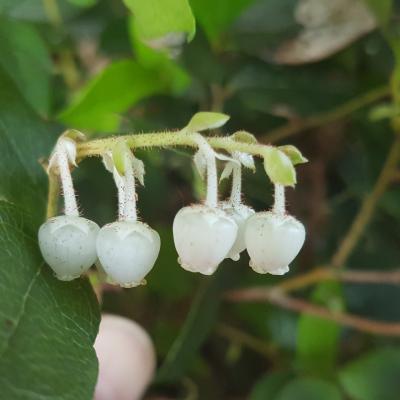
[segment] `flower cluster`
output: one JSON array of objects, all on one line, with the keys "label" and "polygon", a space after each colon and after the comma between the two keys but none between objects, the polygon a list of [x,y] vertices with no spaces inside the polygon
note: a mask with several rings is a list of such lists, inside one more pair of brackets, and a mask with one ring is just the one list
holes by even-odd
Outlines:
[{"label": "flower cluster", "polygon": [[[202,113],[198,113],[178,135],[188,135],[198,149],[193,159],[200,174],[208,182],[205,202],[185,207],[178,211],[173,223],[173,235],[179,263],[185,270],[208,275],[213,274],[224,259],[239,260],[241,254],[246,248],[250,258],[250,266],[255,272],[281,275],[289,271],[289,265],[300,251],[305,239],[305,228],[299,221],[285,212],[284,185],[275,182],[275,202],[272,210],[258,213],[241,202],[241,180],[242,166],[255,169],[253,157],[249,154],[235,150],[228,155],[217,153],[205,138],[197,131],[222,125],[225,121],[217,120],[203,126]],[[157,232],[143,222],[138,220],[136,206],[137,197],[135,188],[136,180],[143,184],[144,176],[144,163],[136,158],[124,139],[116,140],[112,147],[102,153],[104,165],[113,175],[118,191],[119,206],[118,221],[106,225],[101,228],[95,223],[80,216],[73,187],[70,168],[76,164],[76,141],[82,139],[81,134],[75,131],[68,131],[59,138],[49,161],[49,172],[60,176],[65,204],[65,215],[50,218],[39,228],[39,245],[44,258],[60,280],[72,280],[83,274],[94,264],[108,275],[109,281],[124,287],[133,287],[144,283],[146,276],[155,264],[160,248],[160,238]],[[226,163],[220,179],[232,177],[232,188],[229,200],[220,202],[218,196],[217,158]]]}]

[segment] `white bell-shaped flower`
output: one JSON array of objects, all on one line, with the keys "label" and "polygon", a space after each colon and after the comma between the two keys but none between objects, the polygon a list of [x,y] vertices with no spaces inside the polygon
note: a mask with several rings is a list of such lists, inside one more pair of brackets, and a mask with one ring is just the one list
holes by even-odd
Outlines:
[{"label": "white bell-shaped flower", "polygon": [[76,216],[58,216],[50,219],[40,226],[38,235],[39,241],[39,246],[44,259],[53,270],[59,280],[69,281],[78,277],[88,270],[95,262],[97,258],[96,249],[96,240],[100,227],[95,223],[87,219]]},{"label": "white bell-shaped flower", "polygon": [[269,273],[275,275],[282,275],[289,271],[289,265],[297,255],[303,246],[305,238],[305,229],[302,223],[293,217],[286,215],[281,216],[272,212],[260,212],[250,217],[247,221],[245,228],[245,239],[246,247],[250,257],[250,266],[256,272],[264,274]]},{"label": "white bell-shaped flower", "polygon": [[222,202],[221,207],[226,213],[229,216],[234,220],[238,227],[238,231],[236,239],[227,257],[231,258],[232,260],[237,261],[240,259],[240,253],[246,249],[245,239],[244,235],[245,227],[247,219],[256,212],[250,207],[243,204],[238,204],[233,206],[230,202]]},{"label": "white bell-shaped flower", "polygon": [[137,286],[143,283],[145,277],[154,265],[159,253],[160,247],[160,238],[157,232],[144,223],[137,221],[119,221],[104,226],[100,231],[97,240],[97,252],[99,260],[104,270],[112,281],[126,288]]},{"label": "white bell-shaped flower", "polygon": [[193,272],[198,272],[207,275],[214,273],[220,263],[228,254],[236,239],[238,228],[234,220],[230,217],[221,209],[209,207],[205,205],[193,205],[181,209],[175,217],[173,224],[173,233],[175,246],[179,256],[178,260],[182,267],[187,270]]}]

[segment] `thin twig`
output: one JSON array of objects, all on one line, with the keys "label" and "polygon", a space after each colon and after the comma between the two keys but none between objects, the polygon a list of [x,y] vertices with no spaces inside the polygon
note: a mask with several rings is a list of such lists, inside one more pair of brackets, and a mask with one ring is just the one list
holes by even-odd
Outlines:
[{"label": "thin twig", "polygon": [[327,320],[333,321],[341,325],[350,327],[367,333],[376,334],[387,336],[400,336],[400,323],[391,323],[372,320],[346,313],[336,313],[324,307],[313,304],[304,300],[291,297],[278,289],[273,288],[270,290],[263,290],[262,292],[252,291],[243,291],[231,292],[225,297],[228,301],[237,302],[263,302],[267,301],[288,310],[315,316]]},{"label": "thin twig", "polygon": [[277,348],[273,344],[269,345],[263,340],[253,336],[237,328],[228,325],[220,322],[217,326],[217,333],[222,336],[233,342],[244,346],[258,353],[263,355],[269,359],[273,359],[277,357],[279,353]]},{"label": "thin twig", "polygon": [[383,194],[392,181],[393,175],[400,157],[400,136],[397,136],[394,141],[389,152],[384,165],[372,191],[364,199],[362,205],[351,226],[332,258],[331,265],[335,267],[343,267],[351,253],[354,249],[358,242],[367,225],[370,221],[373,215],[376,205]]},{"label": "thin twig", "polygon": [[382,86],[356,97],[334,109],[317,115],[302,119],[297,119],[289,122],[285,125],[269,132],[262,136],[262,141],[268,143],[273,143],[302,132],[308,130],[331,123],[337,120],[343,119],[359,109],[390,95],[390,86]]},{"label": "thin twig", "polygon": [[318,267],[307,273],[296,276],[280,282],[272,287],[265,286],[240,289],[228,292],[227,296],[233,295],[255,298],[259,297],[264,298],[272,289],[276,289],[282,292],[287,293],[302,289],[319,282],[326,281],[338,281],[351,283],[364,284],[368,283],[373,284],[377,284],[400,285],[400,269],[394,269],[386,271],[352,270],[341,270],[325,267]]}]

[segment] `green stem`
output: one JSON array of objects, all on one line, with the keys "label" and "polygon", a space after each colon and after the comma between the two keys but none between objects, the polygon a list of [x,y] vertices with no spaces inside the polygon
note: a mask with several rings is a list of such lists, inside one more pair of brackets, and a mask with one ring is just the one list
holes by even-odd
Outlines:
[{"label": "green stem", "polygon": [[[195,136],[177,131],[178,132],[166,132],[156,133],[136,134],[100,139],[77,144],[77,158],[81,160],[86,157],[95,156],[100,156],[105,152],[111,150],[118,140],[125,140],[128,146],[133,149],[137,148],[168,147],[183,146],[197,148],[198,146]],[[237,151],[247,153],[255,156],[264,157],[266,150],[271,146],[262,144],[252,144],[234,141],[228,137],[223,137],[217,136],[215,137],[206,137],[205,140],[215,149],[221,149],[230,152]]]}]

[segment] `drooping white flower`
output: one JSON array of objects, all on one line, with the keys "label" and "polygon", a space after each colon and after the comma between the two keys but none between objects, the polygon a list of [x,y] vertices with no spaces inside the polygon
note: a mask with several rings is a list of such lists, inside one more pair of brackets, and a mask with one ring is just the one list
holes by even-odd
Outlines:
[{"label": "drooping white flower", "polygon": [[112,281],[123,287],[133,287],[142,284],[145,277],[154,265],[159,253],[160,247],[160,238],[157,232],[144,223],[137,221],[119,221],[104,226],[100,231],[97,240],[97,253],[102,267]]},{"label": "drooping white flower", "polygon": [[246,247],[250,257],[250,266],[256,272],[264,274],[269,273],[275,275],[282,275],[289,271],[289,265],[297,255],[303,246],[305,239],[305,229],[302,223],[293,217],[288,215],[280,215],[273,212],[261,212],[253,215],[247,220],[245,228],[245,239]]},{"label": "drooping white flower", "polygon": [[236,239],[238,228],[233,218],[228,216],[223,210],[203,205],[193,205],[181,209],[175,217],[173,224],[174,243],[179,256],[178,260],[182,267],[187,270],[193,272],[198,272],[207,275],[214,273],[220,263],[227,256],[233,245]]},{"label": "drooping white flower", "polygon": [[68,281],[77,278],[89,269],[95,262],[97,258],[96,249],[96,239],[100,228],[94,222],[84,218],[76,216],[60,216],[49,219],[41,225],[38,233],[40,250],[45,260],[55,273],[58,279]]}]

